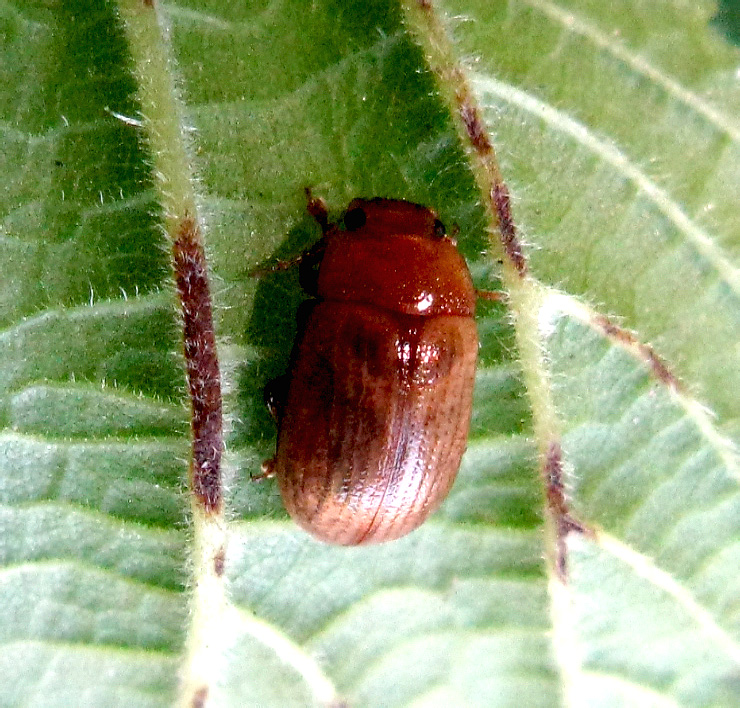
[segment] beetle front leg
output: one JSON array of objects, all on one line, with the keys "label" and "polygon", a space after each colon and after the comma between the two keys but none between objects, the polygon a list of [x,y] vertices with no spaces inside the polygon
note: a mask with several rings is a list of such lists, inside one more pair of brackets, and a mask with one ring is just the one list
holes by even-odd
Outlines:
[{"label": "beetle front leg", "polygon": [[[271,416],[275,421],[279,429],[285,408],[290,378],[286,373],[267,382],[263,391],[264,401]],[[251,477],[252,481],[260,481],[275,477],[276,457],[262,461],[260,473]]]},{"label": "beetle front leg", "polygon": [[276,476],[275,470],[276,462],[276,458],[272,458],[262,462],[260,474],[250,476],[252,481],[262,481],[266,479],[270,479]]},{"label": "beetle front leg", "polygon": [[508,300],[508,296],[505,292],[499,291],[484,290],[476,289],[476,297],[482,299],[492,302],[504,302]]},{"label": "beetle front leg", "polygon": [[[300,270],[305,271],[315,267],[321,260],[325,247],[325,240],[323,238],[310,248],[291,258],[277,261],[267,266],[258,266],[248,273],[250,277],[260,278],[272,273],[291,269],[296,266],[303,266]],[[307,199],[307,210],[321,228],[324,237],[337,232],[337,226],[329,221],[329,216],[325,201],[319,197],[314,197],[310,187],[306,187],[305,191]],[[303,288],[308,290],[310,293],[310,288]]]},{"label": "beetle front leg", "polygon": [[281,422],[287,397],[289,382],[289,376],[285,374],[267,382],[263,390],[264,401],[268,411],[279,427]]}]

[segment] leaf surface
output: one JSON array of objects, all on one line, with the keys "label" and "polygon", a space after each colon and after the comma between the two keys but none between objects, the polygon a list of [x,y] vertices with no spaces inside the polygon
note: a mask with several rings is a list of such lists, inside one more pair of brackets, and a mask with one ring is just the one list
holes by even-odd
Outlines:
[{"label": "leaf surface", "polygon": [[[337,217],[354,196],[394,196],[433,206],[457,236],[479,289],[501,287],[471,162],[402,5],[378,0],[360,4],[192,0],[163,6],[206,239],[225,396],[229,605],[207,705],[222,706],[411,706],[734,706],[740,693],[740,466],[734,445],[740,432],[739,308],[740,56],[728,19],[711,4],[447,0],[434,6],[476,95],[510,191],[536,294],[528,310],[557,418],[571,512],[590,532],[567,536],[567,581],[548,574],[545,493],[539,470],[527,365],[505,305],[481,303],[477,317],[482,342],[469,447],[451,496],[427,525],[396,543],[364,549],[331,549],[308,538],[285,516],[274,481],[250,481],[275,448],[275,429],[262,403],[262,386],[287,367],[301,292],[295,271],[255,280],[248,274],[259,264],[297,254],[319,236],[305,209],[303,189],[310,185]],[[115,4],[101,0],[9,3],[0,8],[2,27],[0,193],[0,595],[3,599],[0,706],[172,706],[193,628],[187,617],[193,540],[188,526],[188,416],[176,302],[162,227],[165,198],[153,170],[128,41]]]}]

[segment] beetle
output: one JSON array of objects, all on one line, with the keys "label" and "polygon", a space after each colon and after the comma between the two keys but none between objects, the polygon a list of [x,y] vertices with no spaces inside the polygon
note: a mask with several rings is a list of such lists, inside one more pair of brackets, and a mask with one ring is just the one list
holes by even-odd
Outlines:
[{"label": "beetle", "polygon": [[329,222],[326,205],[307,191],[309,211],[322,228],[322,239],[298,258],[300,283],[312,299],[303,304],[289,371],[281,386],[268,389],[265,395],[278,424],[276,455],[262,465],[264,476],[276,476],[286,510],[300,526],[322,542],[344,545],[372,544],[399,538],[419,526],[445,499],[455,479],[467,443],[479,338],[475,322],[476,291],[465,261],[433,209],[401,200],[380,198],[352,200],[344,214],[343,227]]}]

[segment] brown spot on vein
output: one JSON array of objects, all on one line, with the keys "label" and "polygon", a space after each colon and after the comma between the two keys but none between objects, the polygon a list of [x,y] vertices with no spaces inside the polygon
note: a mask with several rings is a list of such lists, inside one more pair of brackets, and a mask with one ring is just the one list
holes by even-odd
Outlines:
[{"label": "brown spot on vein", "polygon": [[219,512],[222,500],[220,461],[222,452],[222,406],[219,371],[206,262],[198,225],[194,219],[186,215],[182,220],[172,248],[176,283],[182,309],[184,352],[192,414],[191,427],[193,441],[192,445],[191,482],[193,491],[208,512]]},{"label": "brown spot on vein", "polygon": [[478,153],[485,156],[492,152],[492,146],[485,125],[482,120],[477,106],[463,97],[458,95],[459,108],[459,112],[469,138],[473,146]]},{"label": "brown spot on vein", "polygon": [[655,352],[653,348],[646,344],[639,342],[632,333],[617,325],[604,315],[594,317],[595,324],[603,331],[606,336],[629,348],[635,349],[640,357],[650,369],[653,375],[659,380],[668,386],[676,390],[680,390],[680,383],[677,377],[671,372],[666,364]]},{"label": "brown spot on vein", "polygon": [[204,708],[209,692],[208,687],[201,687],[194,693],[193,698],[191,704],[192,708]]},{"label": "brown spot on vein", "polygon": [[561,582],[567,582],[567,553],[566,540],[569,533],[574,532],[586,534],[591,534],[588,529],[571,515],[566,495],[563,474],[562,448],[558,441],[551,441],[544,459],[543,474],[546,487],[547,503],[556,523],[556,569]]},{"label": "brown spot on vein", "polygon": [[666,385],[678,391],[680,387],[679,382],[676,376],[670,371],[665,363],[655,352],[652,347],[645,344],[640,344],[638,349],[647,362],[655,376]]},{"label": "brown spot on vein", "polygon": [[493,208],[498,218],[503,248],[509,259],[522,278],[526,275],[528,268],[526,260],[512,220],[510,198],[508,190],[504,184],[498,183],[493,188],[491,196]]},{"label": "brown spot on vein", "polygon": [[487,128],[481,116],[480,111],[467,87],[466,79],[459,69],[454,69],[453,74],[456,83],[462,87],[456,93],[455,99],[458,105],[458,111],[470,143],[484,164],[486,170],[491,176],[494,183],[490,194],[491,208],[497,218],[503,249],[521,277],[526,275],[528,267],[512,218],[509,192],[498,176],[498,170],[493,162],[493,147],[489,137]]},{"label": "brown spot on vein", "polygon": [[223,575],[225,567],[225,549],[221,547],[214,556],[213,561],[214,571],[216,576],[220,577]]},{"label": "brown spot on vein", "polygon": [[564,488],[562,464],[562,450],[559,442],[552,441],[549,446],[545,457],[543,473],[544,475],[549,506],[556,514],[561,515],[567,513],[567,506]]}]

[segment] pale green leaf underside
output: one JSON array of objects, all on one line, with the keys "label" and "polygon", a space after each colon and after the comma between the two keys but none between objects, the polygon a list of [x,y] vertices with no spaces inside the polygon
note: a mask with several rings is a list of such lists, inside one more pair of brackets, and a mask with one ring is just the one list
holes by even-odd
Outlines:
[{"label": "pale green leaf underside", "polygon": [[[274,447],[274,428],[262,406],[261,388],[288,360],[300,292],[294,273],[256,283],[246,275],[262,259],[299,252],[317,233],[304,211],[302,188],[310,184],[337,213],[355,196],[398,196],[434,206],[448,225],[459,224],[459,241],[480,287],[496,287],[496,265],[485,257],[483,212],[453,127],[393,3],[239,3],[195,0],[165,6],[189,123],[211,268],[230,431],[227,458],[232,530],[228,572],[236,613],[215,697],[222,706],[317,706],[331,690],[360,706],[733,706],[740,694],[740,506],[737,458],[728,442],[740,429],[738,348],[740,140],[739,52],[710,25],[712,5],[454,1],[440,7],[456,19],[448,23],[463,59],[477,59],[469,74],[496,145],[536,278],[568,294],[545,293],[540,317],[561,425],[574,513],[598,532],[596,539],[571,539],[569,605],[550,596],[543,566],[542,499],[528,410],[505,308],[482,306],[478,316],[482,345],[470,445],[452,495],[430,523],[398,543],[371,549],[330,549],[315,543],[286,520],[274,483],[248,481]],[[111,3],[83,0],[55,5],[28,2],[0,5],[3,46],[0,64],[0,185],[0,596],[3,600],[0,706],[168,706],[173,702],[187,618],[187,419],[178,332],[156,192],[138,130],[114,115],[138,117],[126,46]],[[644,363],[585,321],[571,296],[615,317],[655,347],[686,385],[679,397],[653,377]]]}]

